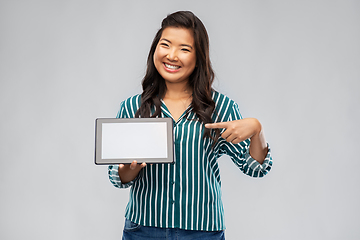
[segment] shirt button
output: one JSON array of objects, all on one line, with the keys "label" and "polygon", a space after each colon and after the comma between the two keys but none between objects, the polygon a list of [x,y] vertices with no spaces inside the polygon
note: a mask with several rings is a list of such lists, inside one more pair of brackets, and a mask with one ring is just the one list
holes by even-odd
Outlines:
[{"label": "shirt button", "polygon": [[176,202],[173,200],[169,201],[173,204]]},{"label": "shirt button", "polygon": [[173,185],[175,182],[173,181],[169,182]]}]

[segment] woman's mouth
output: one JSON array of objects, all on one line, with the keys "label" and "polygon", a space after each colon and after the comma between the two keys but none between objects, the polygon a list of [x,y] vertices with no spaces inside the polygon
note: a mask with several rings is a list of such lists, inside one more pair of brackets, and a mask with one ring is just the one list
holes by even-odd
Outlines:
[{"label": "woman's mouth", "polygon": [[164,63],[165,68],[167,71],[174,72],[178,71],[180,68],[180,66],[173,65],[166,63]]}]

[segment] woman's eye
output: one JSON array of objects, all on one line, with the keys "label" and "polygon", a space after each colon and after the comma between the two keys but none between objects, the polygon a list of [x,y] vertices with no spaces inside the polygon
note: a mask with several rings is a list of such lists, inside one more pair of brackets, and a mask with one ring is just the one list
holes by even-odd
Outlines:
[{"label": "woman's eye", "polygon": [[190,50],[185,48],[183,48],[182,51],[189,52],[190,52]]},{"label": "woman's eye", "polygon": [[161,46],[169,47],[169,45],[165,43],[160,43],[160,47]]}]

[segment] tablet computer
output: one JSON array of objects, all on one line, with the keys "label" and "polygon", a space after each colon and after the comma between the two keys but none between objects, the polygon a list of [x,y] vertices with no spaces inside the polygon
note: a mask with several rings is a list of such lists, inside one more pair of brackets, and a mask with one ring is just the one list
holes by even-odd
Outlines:
[{"label": "tablet computer", "polygon": [[174,162],[173,151],[174,144],[173,137],[173,120],[170,118],[97,118],[95,125],[95,164],[111,164],[130,163],[135,160],[139,163],[145,162],[148,163],[170,163]]}]

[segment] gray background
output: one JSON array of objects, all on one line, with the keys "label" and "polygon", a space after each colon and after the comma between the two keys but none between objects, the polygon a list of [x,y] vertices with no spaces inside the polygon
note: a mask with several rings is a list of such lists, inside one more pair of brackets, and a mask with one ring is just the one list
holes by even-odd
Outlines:
[{"label": "gray background", "polygon": [[252,179],[241,173],[226,156],[220,159],[228,239],[360,239],[360,177],[359,140],[360,20],[360,1],[253,1],[91,1],[87,0],[55,1],[1,1],[0,2],[0,159],[0,239],[120,239],[124,220],[123,216],[129,190],[118,190],[108,182],[106,166],[95,166],[93,162],[94,150],[94,122],[96,117],[115,117],[122,100],[141,91],[140,83],[145,70],[146,57],[152,40],[163,18],[169,13],[179,10],[191,10],[205,23],[210,36],[212,61],[217,77],[214,87],[238,102],[243,116],[258,118],[262,123],[274,157],[273,171],[263,179]]}]

